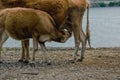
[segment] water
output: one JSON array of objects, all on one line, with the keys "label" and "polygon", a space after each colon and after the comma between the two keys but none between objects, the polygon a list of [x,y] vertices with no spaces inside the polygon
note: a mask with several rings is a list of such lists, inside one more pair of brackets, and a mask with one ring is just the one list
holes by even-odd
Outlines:
[{"label": "water", "polygon": [[[108,7],[106,8],[91,8],[90,11],[90,23],[91,37],[91,41],[92,47],[120,47],[120,7]],[[50,47],[74,47],[74,40],[73,36],[65,43],[59,43],[51,42],[47,42],[46,45]],[[10,38],[5,42],[4,47],[20,47],[21,45],[20,41],[16,41]],[[86,23],[86,15],[84,15],[83,26],[84,31],[85,31]],[[30,45],[32,48],[32,41],[31,39]]]},{"label": "water", "polygon": [[92,38],[91,36],[92,41],[92,45],[95,47],[120,47],[120,7],[113,7],[109,8],[92,8],[90,14],[90,18],[91,32]]}]

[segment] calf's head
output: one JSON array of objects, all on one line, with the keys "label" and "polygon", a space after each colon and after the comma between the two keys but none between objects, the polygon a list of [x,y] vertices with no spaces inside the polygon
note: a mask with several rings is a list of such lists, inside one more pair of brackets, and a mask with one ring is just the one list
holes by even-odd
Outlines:
[{"label": "calf's head", "polygon": [[71,36],[71,32],[68,32],[70,31],[63,29],[65,30],[60,30],[58,31],[58,35],[56,39],[54,41],[62,43],[66,42]]}]

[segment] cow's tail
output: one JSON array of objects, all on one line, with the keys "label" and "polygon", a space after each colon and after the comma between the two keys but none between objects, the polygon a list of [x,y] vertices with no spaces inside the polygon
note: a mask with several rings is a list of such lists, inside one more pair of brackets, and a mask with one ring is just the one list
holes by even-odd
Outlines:
[{"label": "cow's tail", "polygon": [[89,5],[87,8],[87,19],[86,32],[86,43],[88,41],[89,46],[91,49],[90,37],[90,31],[89,27],[90,29],[89,22]]}]

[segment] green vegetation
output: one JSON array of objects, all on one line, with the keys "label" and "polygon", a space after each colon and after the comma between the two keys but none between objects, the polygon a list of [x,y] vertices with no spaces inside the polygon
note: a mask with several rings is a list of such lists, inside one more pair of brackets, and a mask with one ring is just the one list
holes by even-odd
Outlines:
[{"label": "green vegetation", "polygon": [[119,6],[120,6],[120,2],[117,2],[116,5]]},{"label": "green vegetation", "polygon": [[120,6],[120,2],[111,2],[107,3],[101,2],[103,3],[98,3],[98,5],[93,5],[93,7],[111,7]]},{"label": "green vegetation", "polygon": [[112,7],[113,6],[120,6],[120,2],[110,2],[108,6]]},{"label": "green vegetation", "polygon": [[106,7],[106,4],[104,3],[99,3],[99,6],[102,7]]},{"label": "green vegetation", "polygon": [[112,7],[113,6],[116,4],[114,2],[110,2],[108,6]]}]

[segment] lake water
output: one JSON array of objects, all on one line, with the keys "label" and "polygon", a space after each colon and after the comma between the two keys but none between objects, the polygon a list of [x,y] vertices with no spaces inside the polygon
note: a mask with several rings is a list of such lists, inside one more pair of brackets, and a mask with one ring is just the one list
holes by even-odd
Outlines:
[{"label": "lake water", "polygon": [[[90,11],[90,23],[91,37],[91,41],[92,47],[96,48],[97,47],[120,47],[120,7],[108,7],[106,8],[91,8]],[[46,46],[53,47],[74,47],[74,39],[72,36],[66,43],[62,43],[48,42],[47,41]],[[12,40],[14,39],[9,38],[5,43],[3,46],[6,47],[20,47],[21,45],[20,41]],[[86,23],[86,13],[84,16],[83,24],[83,28],[85,31]],[[32,42],[31,40],[30,45],[32,48]]]}]

